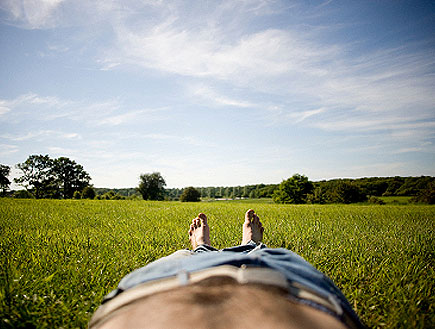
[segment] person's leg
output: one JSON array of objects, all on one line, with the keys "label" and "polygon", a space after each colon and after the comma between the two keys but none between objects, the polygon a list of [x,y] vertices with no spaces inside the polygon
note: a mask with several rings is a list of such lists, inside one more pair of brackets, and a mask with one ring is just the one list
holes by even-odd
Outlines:
[{"label": "person's leg", "polygon": [[208,224],[206,215],[204,213],[200,213],[197,217],[193,219],[188,232],[191,245],[194,252],[199,252],[218,251],[211,246],[210,239],[210,230]]},{"label": "person's leg", "polygon": [[223,249],[222,251],[239,252],[249,252],[257,249],[261,249],[267,247],[262,243],[264,231],[264,228],[257,214],[250,208],[245,214],[245,218],[244,222],[242,226],[242,244],[238,246],[231,247]]},{"label": "person's leg", "polygon": [[261,223],[259,218],[251,208],[245,213],[245,220],[243,226],[243,231],[242,246],[251,242],[251,241],[258,245],[258,244],[262,242],[263,238],[264,228]]}]

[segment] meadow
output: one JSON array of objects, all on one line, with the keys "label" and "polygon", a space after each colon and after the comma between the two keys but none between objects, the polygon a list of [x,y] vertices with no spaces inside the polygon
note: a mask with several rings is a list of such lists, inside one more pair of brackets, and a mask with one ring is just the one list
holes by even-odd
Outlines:
[{"label": "meadow", "polygon": [[244,212],[252,207],[261,218],[266,230],[264,242],[271,247],[284,247],[295,251],[333,279],[342,290],[367,326],[375,328],[428,328],[435,324],[434,262],[435,206],[401,205],[285,205],[249,202],[207,202],[195,203],[128,201],[40,200],[0,199],[0,312],[0,328],[84,328],[105,294],[114,289],[121,278],[132,270],[189,245],[187,231],[190,222],[200,211],[208,214],[211,231],[211,243],[218,248],[239,244]]}]

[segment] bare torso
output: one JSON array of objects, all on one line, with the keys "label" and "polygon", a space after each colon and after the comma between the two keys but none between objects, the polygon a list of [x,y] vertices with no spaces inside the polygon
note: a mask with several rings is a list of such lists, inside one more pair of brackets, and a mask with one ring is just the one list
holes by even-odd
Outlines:
[{"label": "bare torso", "polygon": [[137,301],[112,314],[111,318],[98,327],[102,329],[121,328],[196,328],[200,329],[205,328],[302,328],[332,328],[336,329],[347,328],[339,320],[328,314],[311,307],[290,300],[287,296],[287,292],[275,287],[256,285],[240,285],[226,278],[212,278],[203,282],[152,295]]}]

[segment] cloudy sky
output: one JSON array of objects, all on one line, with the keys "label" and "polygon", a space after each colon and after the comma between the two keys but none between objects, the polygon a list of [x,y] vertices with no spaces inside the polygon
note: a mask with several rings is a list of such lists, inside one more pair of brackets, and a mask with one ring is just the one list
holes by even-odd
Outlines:
[{"label": "cloudy sky", "polygon": [[31,154],[48,154],[52,157],[67,156],[81,164],[89,172],[95,187],[135,187],[141,174],[160,170],[169,187],[242,185],[260,183],[278,183],[296,173],[304,174],[312,180],[342,177],[435,175],[435,5],[433,1],[368,0],[360,1],[301,1],[243,0],[212,1],[61,0],[0,0],[0,163],[10,165],[22,162]]}]

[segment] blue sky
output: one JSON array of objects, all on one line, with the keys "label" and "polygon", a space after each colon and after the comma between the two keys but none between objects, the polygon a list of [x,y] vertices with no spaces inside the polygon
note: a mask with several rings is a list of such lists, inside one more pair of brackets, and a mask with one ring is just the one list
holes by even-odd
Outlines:
[{"label": "blue sky", "polygon": [[52,157],[67,156],[81,164],[89,172],[95,187],[135,187],[141,173],[161,171],[169,187],[202,186],[229,186],[262,183],[278,183],[296,173],[304,174],[313,180],[343,177],[435,175],[435,5],[433,1],[292,1],[244,0],[208,1],[2,0],[0,4],[0,163],[11,165],[24,161],[31,154],[48,154]]}]

